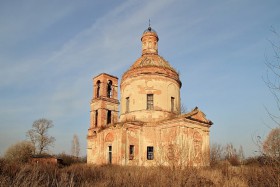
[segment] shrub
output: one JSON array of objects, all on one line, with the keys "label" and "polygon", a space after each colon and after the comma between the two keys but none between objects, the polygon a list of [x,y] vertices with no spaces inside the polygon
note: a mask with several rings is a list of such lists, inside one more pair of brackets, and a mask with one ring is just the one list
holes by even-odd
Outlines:
[{"label": "shrub", "polygon": [[58,157],[56,158],[62,159],[64,165],[69,166],[72,164],[81,163],[86,163],[86,159],[83,157],[84,158],[77,157],[71,156],[73,155],[68,155],[64,153],[62,153],[55,156]]},{"label": "shrub", "polygon": [[29,158],[33,156],[32,155],[34,151],[34,147],[30,142],[26,141],[22,141],[22,142],[17,143],[9,147],[6,152],[4,156],[4,157],[6,160],[15,162],[24,163],[28,162]]},{"label": "shrub", "polygon": [[240,164],[240,163],[239,159],[237,155],[234,155],[228,158],[229,163],[233,166],[239,166]]}]

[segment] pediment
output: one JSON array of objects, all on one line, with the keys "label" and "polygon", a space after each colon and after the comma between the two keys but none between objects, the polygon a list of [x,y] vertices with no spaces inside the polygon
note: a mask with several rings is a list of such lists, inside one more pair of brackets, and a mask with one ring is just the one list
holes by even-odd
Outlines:
[{"label": "pediment", "polygon": [[184,115],[183,116],[187,119],[200,122],[211,125],[213,124],[212,121],[211,121],[207,119],[205,114],[200,110],[199,110],[197,106],[196,108],[191,111],[192,112],[187,113]]}]

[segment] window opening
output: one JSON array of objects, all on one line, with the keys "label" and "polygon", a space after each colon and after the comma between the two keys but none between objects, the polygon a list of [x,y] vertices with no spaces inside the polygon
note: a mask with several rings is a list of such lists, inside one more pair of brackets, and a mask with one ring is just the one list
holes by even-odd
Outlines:
[{"label": "window opening", "polygon": [[97,87],[96,96],[97,98],[100,97],[100,84],[101,84],[99,80],[97,82]]},{"label": "window opening", "polygon": [[174,106],[175,98],[173,97],[171,97],[171,112],[174,112]]},{"label": "window opening", "polygon": [[112,115],[111,117],[112,113],[111,110],[108,110],[107,115],[107,124],[111,124],[111,119]]},{"label": "window opening", "polygon": [[112,164],[112,146],[108,146],[108,163],[111,164]]},{"label": "window opening", "polygon": [[98,123],[98,110],[96,110],[95,113],[95,127],[97,127]]},{"label": "window opening", "polygon": [[147,108],[148,110],[152,110],[153,108],[153,94],[147,94]]},{"label": "window opening", "polygon": [[147,149],[147,160],[153,160],[154,157],[153,146],[148,146]]},{"label": "window opening", "polygon": [[130,112],[129,111],[129,101],[130,103],[129,97],[126,97],[126,113]]},{"label": "window opening", "polygon": [[130,145],[129,150],[129,160],[133,160],[134,156],[134,145]]},{"label": "window opening", "polygon": [[112,96],[112,82],[113,81],[109,80],[107,86],[107,97],[111,98]]}]

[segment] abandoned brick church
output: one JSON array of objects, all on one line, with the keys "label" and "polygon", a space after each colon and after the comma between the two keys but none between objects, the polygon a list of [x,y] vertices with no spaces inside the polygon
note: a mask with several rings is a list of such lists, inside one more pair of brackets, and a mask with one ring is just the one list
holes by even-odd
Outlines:
[{"label": "abandoned brick church", "polygon": [[144,31],[141,39],[142,43],[142,54],[123,75],[120,84],[120,102],[118,99],[118,78],[109,74],[103,73],[93,78],[94,91],[90,106],[90,126],[88,130],[87,142],[87,162],[91,164],[99,164],[136,165],[141,166],[164,165],[201,166],[205,166],[209,165],[209,130],[212,124],[210,120],[206,119],[205,114],[196,107],[190,112],[183,114],[181,112],[180,93],[181,83],[178,72],[162,57],[158,55],[158,43],[159,39],[157,33],[150,27]]}]

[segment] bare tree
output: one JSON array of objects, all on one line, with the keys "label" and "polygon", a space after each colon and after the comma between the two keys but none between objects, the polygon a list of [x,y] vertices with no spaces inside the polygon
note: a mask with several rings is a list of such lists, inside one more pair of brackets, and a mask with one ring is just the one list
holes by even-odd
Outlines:
[{"label": "bare tree", "polygon": [[188,112],[187,108],[181,100],[180,101],[181,105],[180,106],[180,113],[183,114],[187,113]]},{"label": "bare tree", "polygon": [[217,163],[223,159],[223,155],[224,149],[222,145],[218,144],[214,143],[216,144],[212,144],[210,147],[210,165],[213,166],[217,164],[219,164]]},{"label": "bare tree", "polygon": [[243,162],[245,158],[243,148],[241,144],[238,151],[238,157],[241,164],[243,164]]},{"label": "bare tree", "polygon": [[46,119],[42,118],[43,119],[39,119],[33,122],[32,129],[28,130],[26,134],[27,138],[29,138],[35,148],[34,153],[37,154],[41,154],[44,152],[49,150],[49,147],[53,145],[55,140],[55,138],[51,136],[48,135],[48,130],[54,126],[51,120]]},{"label": "bare tree", "polygon": [[[267,75],[265,79],[264,77],[264,81],[272,94],[275,100],[278,111],[280,111],[280,36],[278,32],[273,28],[271,30],[274,35],[277,38],[274,40],[269,40],[272,50],[272,59],[270,55],[266,57],[265,61],[266,60],[265,64],[267,68]],[[272,120],[279,126],[280,126],[280,116],[276,115],[271,112],[266,108],[266,110]]]},{"label": "bare tree", "polygon": [[[277,186],[280,186],[280,129],[279,127],[277,128],[272,129],[262,144],[262,151],[261,151],[265,159],[264,162],[268,167],[264,167],[265,171],[265,172],[273,174],[271,175],[273,176],[269,179],[274,182],[271,183],[277,183]],[[267,169],[269,168],[273,167],[272,168],[274,169]]]},{"label": "bare tree", "polygon": [[266,155],[275,159],[279,159],[280,162],[280,128],[274,128],[276,129],[272,129],[265,140],[263,144],[263,151],[265,154]]},{"label": "bare tree", "polygon": [[7,160],[15,162],[19,162],[23,163],[27,162],[30,157],[31,157],[33,153],[35,148],[31,142],[26,141],[22,141],[22,142],[17,143],[9,147],[5,153],[4,158]]},{"label": "bare tree", "polygon": [[[230,143],[226,145],[225,148],[225,159],[229,161],[230,164],[235,166],[240,164],[240,157],[236,149],[233,145],[234,144]],[[243,149],[240,150],[243,152]]]},{"label": "bare tree", "polygon": [[74,133],[72,142],[72,146],[71,153],[72,151],[72,156],[77,157],[79,157],[80,150],[80,146],[78,136],[75,134]]},{"label": "bare tree", "polygon": [[234,156],[235,154],[236,156],[236,149],[234,147],[232,143],[228,143],[225,147],[225,155],[226,159],[228,159]]}]

